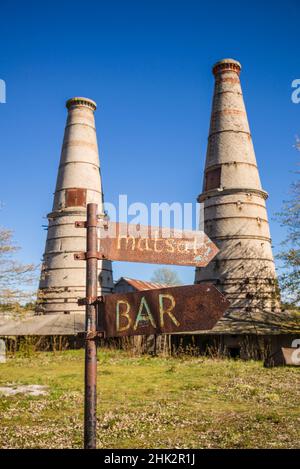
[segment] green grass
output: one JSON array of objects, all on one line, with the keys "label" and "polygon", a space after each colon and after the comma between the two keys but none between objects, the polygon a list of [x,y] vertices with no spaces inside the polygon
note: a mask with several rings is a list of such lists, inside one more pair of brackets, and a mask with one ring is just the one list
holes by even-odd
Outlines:
[{"label": "green grass", "polygon": [[[239,360],[198,358],[188,357],[183,358],[135,357],[121,351],[100,350],[98,366],[98,448],[299,448],[300,409],[299,404],[299,368],[282,368],[264,369],[261,362],[244,362]],[[0,405],[0,448],[79,448],[82,444],[83,408],[83,378],[84,354],[81,350],[56,353],[37,353],[28,359],[17,355],[9,359],[6,364],[0,364],[0,386],[8,384],[40,384],[49,386],[49,395],[32,397],[21,394],[7,397],[1,396]]]}]

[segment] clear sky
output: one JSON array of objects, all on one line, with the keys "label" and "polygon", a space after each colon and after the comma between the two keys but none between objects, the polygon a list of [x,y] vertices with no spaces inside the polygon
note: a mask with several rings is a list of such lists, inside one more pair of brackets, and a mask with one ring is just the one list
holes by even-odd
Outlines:
[{"label": "clear sky", "polygon": [[[201,190],[213,87],[212,64],[221,58],[231,57],[240,61],[243,67],[241,79],[263,187],[270,194],[268,206],[274,249],[278,250],[284,232],[272,218],[288,195],[298,156],[294,146],[295,136],[300,133],[300,106],[291,102],[291,82],[300,76],[299,29],[300,2],[296,0],[274,1],[220,1],[206,2],[185,0],[93,1],[56,1],[46,2],[1,0],[0,59],[0,79],[5,80],[7,88],[7,104],[0,104],[0,142],[1,174],[0,197],[3,207],[0,213],[0,225],[13,229],[17,243],[23,248],[18,257],[25,262],[40,262],[46,237],[43,225],[47,224],[45,217],[51,208],[66,116],[65,100],[73,96],[87,96],[97,101],[96,121],[105,199],[115,203],[119,193],[127,193],[129,202],[193,202]],[[148,279],[156,267],[152,265],[114,263],[114,278],[125,276]],[[177,267],[177,271],[184,283],[193,283],[194,269]]]}]

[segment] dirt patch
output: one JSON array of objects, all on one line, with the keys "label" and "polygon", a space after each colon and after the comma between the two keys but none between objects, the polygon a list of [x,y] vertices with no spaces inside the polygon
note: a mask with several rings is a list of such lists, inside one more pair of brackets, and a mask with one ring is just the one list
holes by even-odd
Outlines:
[{"label": "dirt patch", "polygon": [[43,385],[18,385],[11,384],[4,386],[0,387],[0,394],[7,396],[12,396],[18,394],[24,394],[33,396],[46,395],[48,394],[48,387]]}]

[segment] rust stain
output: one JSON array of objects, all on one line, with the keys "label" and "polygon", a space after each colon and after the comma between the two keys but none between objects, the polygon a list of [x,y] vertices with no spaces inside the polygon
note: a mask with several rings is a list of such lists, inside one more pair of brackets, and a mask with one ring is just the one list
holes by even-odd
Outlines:
[{"label": "rust stain", "polygon": [[235,109],[224,109],[222,110],[213,112],[212,114],[212,118],[216,118],[215,117],[223,114],[226,115],[245,115],[245,112],[243,110]]},{"label": "rust stain", "polygon": [[241,69],[239,65],[234,63],[217,63],[213,68],[213,74],[215,75],[218,73],[226,73],[235,72],[239,75]]},{"label": "rust stain", "polygon": [[225,77],[221,75],[221,76],[216,79],[216,83],[223,83],[227,82],[233,84],[239,84],[240,82],[239,78],[229,77]]},{"label": "rust stain", "polygon": [[216,188],[220,187],[221,181],[221,167],[216,168],[211,170],[208,170],[205,175],[205,191],[211,190]]}]

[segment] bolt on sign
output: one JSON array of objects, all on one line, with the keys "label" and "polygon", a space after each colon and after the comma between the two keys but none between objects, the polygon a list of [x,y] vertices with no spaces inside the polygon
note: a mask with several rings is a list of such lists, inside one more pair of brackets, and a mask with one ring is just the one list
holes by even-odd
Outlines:
[{"label": "bolt on sign", "polygon": [[97,302],[98,310],[97,329],[104,332],[105,337],[118,337],[134,335],[144,335],[183,332],[211,329],[222,316],[229,305],[228,300],[211,284],[172,287],[122,294],[113,294],[103,297]]},{"label": "bolt on sign", "polygon": [[[201,267],[206,266],[219,251],[216,246],[203,231],[179,230],[167,228],[111,222],[103,220],[99,220],[98,229],[98,239],[100,247],[98,254],[98,259],[108,259],[114,261],[140,262],[147,263],[181,265]],[[85,253],[76,253],[74,259],[85,259]],[[76,226],[81,227],[86,225],[79,221]]]}]

